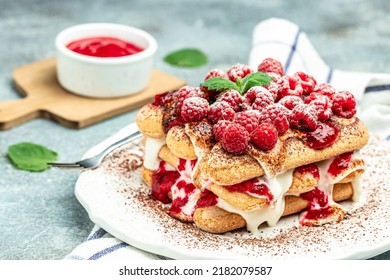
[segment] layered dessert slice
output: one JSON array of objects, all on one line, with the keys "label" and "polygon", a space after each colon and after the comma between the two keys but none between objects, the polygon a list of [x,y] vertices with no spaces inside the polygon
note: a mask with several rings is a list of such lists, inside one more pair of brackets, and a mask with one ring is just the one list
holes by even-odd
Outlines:
[{"label": "layered dessert slice", "polygon": [[342,220],[347,212],[338,202],[351,199],[358,200],[360,191],[359,179],[364,170],[365,164],[358,151],[368,142],[368,130],[356,116],[356,101],[349,91],[337,91],[328,84],[318,84],[314,78],[302,72],[289,76],[284,74],[282,64],[270,58],[263,61],[255,72],[245,65],[236,64],[226,72],[216,69],[210,71],[199,87],[187,86],[155,96],[154,102],[143,106],[137,116],[137,125],[145,137],[145,154],[142,175],[144,180],[151,188],[151,197],[169,205],[169,213],[172,217],[188,222],[192,222],[201,229],[213,233],[222,233],[242,228],[255,233],[261,224],[276,225],[282,216],[298,213],[300,225],[315,226]]}]

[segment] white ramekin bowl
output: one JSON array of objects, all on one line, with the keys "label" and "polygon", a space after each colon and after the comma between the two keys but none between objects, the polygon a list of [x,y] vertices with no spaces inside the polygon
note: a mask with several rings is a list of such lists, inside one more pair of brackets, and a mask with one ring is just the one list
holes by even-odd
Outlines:
[{"label": "white ramekin bowl", "polygon": [[[142,30],[132,27],[124,25],[108,23],[91,23],[73,26],[64,30],[57,35],[55,42],[57,53],[57,78],[62,87],[71,92],[77,94],[90,97],[103,98],[120,97],[135,94],[147,87],[150,80],[154,62],[154,57],[157,50],[157,42],[150,34]],[[145,50],[132,55],[119,57],[107,58],[89,56],[77,53],[67,48],[66,45],[71,42],[79,39],[97,36],[106,36],[113,37],[128,41],[139,46]]]}]

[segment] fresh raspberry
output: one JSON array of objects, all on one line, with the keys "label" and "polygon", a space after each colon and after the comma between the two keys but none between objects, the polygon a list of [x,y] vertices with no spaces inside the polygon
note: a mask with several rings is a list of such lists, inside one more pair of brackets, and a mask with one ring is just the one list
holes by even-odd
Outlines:
[{"label": "fresh raspberry", "polygon": [[282,76],[284,75],[284,70],[283,66],[279,61],[272,58],[265,58],[258,66],[258,70],[259,72],[270,73],[274,73],[279,75]]},{"label": "fresh raspberry", "polygon": [[[244,103],[248,105],[248,107],[252,105],[257,98],[260,98],[264,104],[263,103],[263,107],[264,107],[273,103],[274,103],[274,100],[272,94],[265,88],[261,86],[254,86],[248,90],[244,96]],[[256,109],[258,108],[253,108]]]},{"label": "fresh raspberry", "polygon": [[251,107],[251,109],[260,111],[260,112],[265,108],[270,105],[274,104],[273,100],[265,96],[260,96],[262,97],[257,97],[253,103]]},{"label": "fresh raspberry", "polygon": [[225,130],[221,139],[221,142],[224,149],[228,152],[234,154],[242,154],[246,149],[248,145],[249,141],[249,133],[245,128],[240,125],[236,123],[231,123]]},{"label": "fresh raspberry", "polygon": [[207,100],[203,98],[199,97],[189,97],[183,101],[183,104],[181,110],[181,116],[184,122],[194,122],[199,121],[203,118],[207,116],[209,109],[209,105]]},{"label": "fresh raspberry", "polygon": [[313,105],[305,104],[302,104],[298,105],[292,110],[290,118],[290,124],[292,128],[295,128],[301,130],[310,130],[312,131],[316,129],[318,122],[318,118],[316,109]]},{"label": "fresh raspberry", "polygon": [[228,120],[233,121],[235,114],[235,112],[231,106],[225,101],[217,101],[210,106],[208,117],[213,123],[217,123],[220,120]]},{"label": "fresh raspberry", "polygon": [[227,128],[232,122],[227,120],[219,120],[213,127],[213,131],[214,137],[216,141],[221,141],[222,138],[224,133]]},{"label": "fresh raspberry", "polygon": [[171,90],[173,91],[168,91],[163,93],[157,94],[155,95],[153,104],[154,106],[165,107],[172,107],[174,104],[175,99],[176,101],[178,91],[177,91]]},{"label": "fresh raspberry", "polygon": [[279,89],[277,97],[277,101],[281,99],[286,96],[297,96],[301,97],[303,93],[303,89],[301,84],[299,80],[298,80],[294,77],[285,75],[287,76],[285,76],[280,77],[277,81],[278,85],[279,85]]},{"label": "fresh raspberry", "polygon": [[280,135],[284,134],[288,129],[289,127],[289,110],[281,105],[279,104],[271,104],[273,105],[269,105],[265,108],[262,111],[259,119],[259,123],[270,123],[274,125]]},{"label": "fresh raspberry", "polygon": [[183,101],[187,98],[192,97],[196,97],[194,96],[205,98],[205,94],[201,91],[200,91],[199,87],[188,86],[184,86],[178,90],[177,94],[177,98],[176,109],[178,113],[179,114],[180,114],[182,105],[183,105]]},{"label": "fresh raspberry", "polygon": [[[308,95],[304,97],[304,103],[309,104],[313,101],[319,99],[321,99],[324,95],[319,92],[316,92],[314,91],[312,92]],[[328,99],[329,101],[329,98]]]},{"label": "fresh raspberry", "polygon": [[242,107],[243,101],[242,97],[239,92],[233,89],[229,89],[231,90],[224,91],[218,99],[218,101],[224,101],[228,103],[234,110],[236,112],[240,111]]},{"label": "fresh raspberry", "polygon": [[273,148],[276,144],[278,140],[278,132],[274,126],[272,124],[268,123],[261,123],[250,135],[250,141],[258,148],[264,150],[269,150]]},{"label": "fresh raspberry", "polygon": [[317,83],[315,79],[312,76],[300,71],[301,72],[297,72],[292,76],[295,78],[299,81],[303,89],[303,94],[310,94],[313,90],[315,87]]},{"label": "fresh raspberry", "polygon": [[271,81],[270,84],[266,85],[263,86],[272,94],[274,100],[278,99],[277,98],[280,87],[278,83],[275,81]]},{"label": "fresh raspberry", "polygon": [[316,108],[318,117],[319,120],[324,121],[329,120],[330,117],[332,113],[332,107],[331,105],[328,97],[324,95],[319,95],[314,99],[309,102],[311,103],[307,103],[305,99],[305,103],[312,105]]},{"label": "fresh raspberry", "polygon": [[233,121],[235,123],[237,123],[244,127],[249,133],[253,131],[258,125],[258,119],[254,116],[250,114],[249,115],[246,111],[242,111],[237,113],[236,114]]},{"label": "fresh raspberry", "polygon": [[327,96],[331,102],[333,100],[333,96],[334,96],[336,92],[334,88],[329,84],[325,83],[321,83],[323,84],[316,85],[314,89],[313,88],[313,92],[319,93],[319,94]]},{"label": "fresh raspberry", "polygon": [[352,118],[356,113],[356,102],[355,98],[351,92],[347,91],[340,91],[335,94],[333,100],[332,110],[335,115],[340,117],[347,118]]},{"label": "fresh raspberry", "polygon": [[227,74],[223,71],[219,69],[213,69],[209,71],[205,77],[205,81],[209,79],[210,78],[214,77],[218,77],[228,79],[228,78]]},{"label": "fresh raspberry", "polygon": [[256,122],[259,122],[259,119],[261,115],[261,112],[258,110],[249,109],[245,111],[245,113],[254,118],[258,121]]},{"label": "fresh raspberry", "polygon": [[295,107],[300,104],[303,104],[303,101],[301,97],[295,96],[286,96],[281,99],[278,103],[282,105],[288,109],[291,110]]},{"label": "fresh raspberry", "polygon": [[246,102],[251,105],[258,95],[262,95],[263,92],[268,92],[267,95],[270,94],[268,90],[261,86],[255,86],[251,88],[245,93],[244,98],[245,102]]},{"label": "fresh raspberry", "polygon": [[229,69],[227,73],[228,77],[231,81],[236,82],[238,77],[242,79],[247,76],[247,75],[252,73],[252,70],[246,65],[240,64],[236,64]]}]

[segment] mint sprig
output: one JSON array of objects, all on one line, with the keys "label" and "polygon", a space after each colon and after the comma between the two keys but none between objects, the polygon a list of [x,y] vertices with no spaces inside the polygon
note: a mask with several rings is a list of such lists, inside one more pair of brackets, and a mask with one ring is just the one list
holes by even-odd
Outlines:
[{"label": "mint sprig", "polygon": [[219,91],[231,89],[237,90],[243,96],[251,87],[258,86],[263,86],[267,85],[271,82],[272,78],[268,75],[264,73],[260,72],[256,72],[248,75],[243,79],[237,79],[236,83],[226,79],[219,77],[213,77],[207,80],[200,85],[206,87],[210,90],[214,90]]},{"label": "mint sprig", "polygon": [[11,161],[15,167],[22,170],[31,171],[42,171],[48,168],[47,162],[54,162],[57,158],[57,153],[43,146],[37,144],[26,142],[22,142],[17,144],[11,145],[8,149],[8,155]]},{"label": "mint sprig", "polygon": [[269,85],[272,79],[273,78],[264,73],[260,72],[255,72],[248,75],[243,79],[241,89],[240,87],[240,92],[242,95],[246,93],[250,88],[256,86],[260,86]]},{"label": "mint sprig", "polygon": [[210,90],[218,90],[216,91],[232,89],[239,91],[240,91],[239,86],[237,86],[237,84],[229,80],[219,77],[213,77],[206,80],[206,81],[201,84],[201,86],[207,87]]}]

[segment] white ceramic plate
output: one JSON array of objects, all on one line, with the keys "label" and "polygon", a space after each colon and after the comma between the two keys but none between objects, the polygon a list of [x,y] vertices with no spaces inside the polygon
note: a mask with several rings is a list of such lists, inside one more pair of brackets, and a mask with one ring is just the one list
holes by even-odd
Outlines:
[{"label": "white ceramic plate", "polygon": [[[330,224],[319,227],[306,227],[298,225],[297,214],[281,219],[276,227],[264,227],[262,235],[254,237],[243,230],[221,235],[210,234],[200,230],[190,223],[183,223],[172,218],[166,213],[169,207],[149,198],[149,189],[142,182],[139,168],[131,171],[127,170],[129,154],[142,154],[142,148],[136,144],[127,145],[109,155],[98,169],[82,172],[76,184],[75,195],[87,211],[92,221],[116,237],[140,249],[175,259],[242,259],[246,258],[273,259],[313,258],[322,259],[366,259],[382,253],[390,249],[390,163],[390,145],[385,141],[373,136],[368,144],[361,152],[367,163],[367,169],[362,177],[363,191],[362,201],[354,204],[348,203],[343,205],[351,212],[344,220],[336,224]],[[112,141],[137,128],[133,124],[104,142]],[[85,156],[95,153],[104,143],[91,149]],[[138,156],[132,156],[135,164]]]}]

